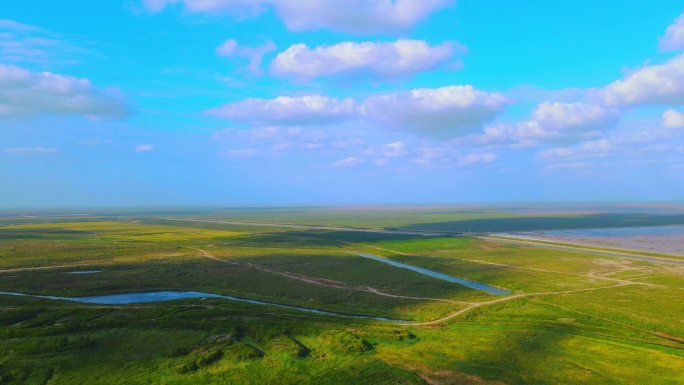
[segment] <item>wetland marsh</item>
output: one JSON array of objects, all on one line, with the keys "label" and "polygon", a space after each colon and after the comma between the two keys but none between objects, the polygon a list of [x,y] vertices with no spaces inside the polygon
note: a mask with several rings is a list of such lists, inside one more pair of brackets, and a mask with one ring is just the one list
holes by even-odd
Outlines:
[{"label": "wetland marsh", "polygon": [[239,225],[223,223],[171,221],[151,217],[118,217],[2,219],[0,225],[0,348],[5,354],[0,366],[1,384],[142,384],[289,383],[448,384],[481,383],[490,384],[679,384],[684,373],[683,318],[684,269],[680,266],[604,255],[591,250],[557,250],[532,245],[511,244],[470,236]]}]

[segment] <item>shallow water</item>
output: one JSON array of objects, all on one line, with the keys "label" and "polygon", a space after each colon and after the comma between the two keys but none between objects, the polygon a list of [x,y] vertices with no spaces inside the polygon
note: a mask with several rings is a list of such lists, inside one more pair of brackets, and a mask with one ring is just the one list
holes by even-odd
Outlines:
[{"label": "shallow water", "polygon": [[399,262],[386,258],[381,257],[366,253],[356,253],[356,255],[391,265],[397,267],[410,270],[418,273],[449,282],[459,284],[474,289],[488,292],[493,294],[502,295],[512,294],[511,292],[488,285],[462,278],[452,276],[442,273],[419,267]]},{"label": "shallow water", "polygon": [[[670,226],[658,226],[623,228],[572,229],[568,230],[555,230],[520,232],[498,233],[494,235],[517,238],[535,241],[545,241],[612,248],[628,250],[632,250],[677,255],[684,255],[684,225],[674,225]],[[618,255],[608,252],[604,252],[605,255],[613,255],[626,258],[665,263],[684,264],[684,261],[670,260],[665,259],[630,255]],[[602,252],[593,251],[594,255]],[[554,246],[555,249],[561,246]]]},{"label": "shallow water", "polygon": [[92,274],[99,273],[102,271],[100,270],[86,270],[82,271],[70,271],[65,273],[68,274],[81,275],[84,274]]},{"label": "shallow water", "polygon": [[362,315],[345,314],[288,305],[215,294],[191,291],[158,291],[154,292],[144,292],[78,297],[66,297],[42,295],[37,295],[12,292],[0,292],[0,295],[23,296],[46,299],[67,301],[92,304],[117,305],[144,303],[175,300],[179,299],[196,298],[216,298],[260,305],[265,305],[295,310],[324,315],[361,319],[371,319],[389,322],[402,323],[407,321],[395,319]]},{"label": "shallow water", "polygon": [[557,230],[551,230],[528,232],[523,232],[529,234],[556,235],[561,236],[602,237],[624,237],[647,236],[659,236],[684,234],[684,225],[674,225],[670,226],[631,227],[621,228],[609,228],[587,229]]}]

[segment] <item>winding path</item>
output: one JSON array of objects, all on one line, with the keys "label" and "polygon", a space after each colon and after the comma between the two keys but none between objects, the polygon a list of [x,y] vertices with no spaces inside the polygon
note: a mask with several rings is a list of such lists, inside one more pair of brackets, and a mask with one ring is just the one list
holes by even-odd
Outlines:
[{"label": "winding path", "polygon": [[[607,289],[632,285],[639,285],[652,286],[649,284],[625,280],[610,279],[619,282],[615,285],[589,288],[585,288],[570,290],[550,292],[520,293],[489,301],[479,302],[467,302],[448,300],[436,298],[418,297],[396,295],[382,292],[377,289],[367,286],[354,286],[345,284],[345,283],[321,278],[304,276],[287,272],[278,271],[274,270],[250,263],[235,261],[237,260],[219,258],[212,255],[207,251],[203,249],[194,249],[199,251],[205,257],[219,262],[254,268],[259,270],[316,285],[345,290],[369,292],[378,295],[396,298],[403,298],[421,300],[426,300],[448,302],[460,304],[466,306],[443,317],[434,320],[421,322],[408,322],[398,324],[404,326],[428,327],[440,325],[452,319],[478,308],[523,298],[543,296],[569,294],[574,293]],[[648,333],[663,337],[650,332]]]},{"label": "winding path", "polygon": [[431,326],[438,325],[476,308],[495,304],[513,300],[526,297],[549,295],[567,294],[586,291],[593,291],[598,290],[638,284],[634,282],[632,283],[623,283],[615,285],[602,287],[578,289],[565,291],[551,292],[525,293],[517,294],[510,296],[490,301],[475,303],[441,318],[432,321],[409,323],[403,323],[402,326]]},{"label": "winding path", "polygon": [[203,249],[194,249],[199,251],[205,257],[220,262],[254,269],[272,274],[279,275],[291,279],[320,286],[344,290],[372,293],[376,295],[394,298],[421,300],[426,300],[470,305],[474,303],[469,302],[450,300],[446,299],[399,295],[387,293],[372,287],[364,285],[352,285],[342,282],[324,278],[307,276],[284,271],[275,270],[259,265],[247,262],[239,261],[232,259],[219,258],[210,254],[209,252]]},{"label": "winding path", "polygon": [[[214,256],[206,250],[197,248],[192,248],[200,252],[202,256],[222,263],[251,268],[306,283],[336,289],[370,293],[376,295],[393,298],[434,301],[458,304],[466,306],[443,317],[431,321],[402,323],[403,326],[433,326],[441,324],[477,308],[510,301],[521,298],[548,295],[556,295],[613,288],[630,285],[661,286],[654,284],[597,276],[592,276],[591,278],[603,279],[613,281],[616,285],[554,292],[521,293],[483,302],[470,302],[436,298],[400,295],[388,293],[366,285],[351,285],[343,282],[317,277],[312,277],[289,272],[276,270],[252,263],[230,259],[221,258]],[[32,267],[0,270],[0,273],[33,270],[53,269],[69,267],[83,267],[89,264],[72,264],[70,265],[59,265],[43,267]],[[472,262],[516,268],[552,272],[545,269],[532,268],[477,260],[470,260]],[[410,254],[387,249],[383,250],[403,255],[412,255]]]},{"label": "winding path", "polygon": [[[465,306],[447,315],[434,320],[421,322],[408,322],[396,323],[401,326],[425,327],[438,326],[448,321],[475,309],[519,299],[542,296],[559,295],[616,288],[631,285],[660,286],[646,283],[602,277],[594,277],[615,281],[616,285],[560,291],[525,293],[520,293],[488,301],[478,302],[467,302],[436,298],[397,295],[384,292],[372,287],[363,285],[352,285],[342,282],[317,277],[313,277],[272,269],[259,265],[247,262],[221,258],[214,256],[206,250],[197,248],[191,248],[200,252],[203,257],[222,263],[251,268],[272,274],[278,275],[310,284],[344,290],[366,292],[386,297],[446,302]],[[622,325],[676,342],[683,343],[681,338],[660,333],[641,329],[626,325]],[[46,267],[44,268],[53,268],[79,266],[84,265],[63,265]],[[617,322],[582,313],[587,316],[613,323]],[[11,269],[8,271],[18,271],[30,269],[41,269],[41,266],[36,268]],[[495,264],[490,262],[473,261],[488,264]],[[412,255],[407,253],[395,252],[399,254]],[[393,250],[384,249],[388,252]],[[511,265],[505,266],[517,267]]]}]

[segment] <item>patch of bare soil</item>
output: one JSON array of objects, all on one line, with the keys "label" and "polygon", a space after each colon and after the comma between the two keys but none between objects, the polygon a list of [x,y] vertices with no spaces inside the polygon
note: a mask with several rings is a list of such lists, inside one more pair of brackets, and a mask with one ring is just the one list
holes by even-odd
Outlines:
[{"label": "patch of bare soil", "polygon": [[487,380],[475,375],[445,370],[446,371],[440,371],[428,374],[419,374],[420,378],[428,385],[506,385],[504,382],[498,381]]}]

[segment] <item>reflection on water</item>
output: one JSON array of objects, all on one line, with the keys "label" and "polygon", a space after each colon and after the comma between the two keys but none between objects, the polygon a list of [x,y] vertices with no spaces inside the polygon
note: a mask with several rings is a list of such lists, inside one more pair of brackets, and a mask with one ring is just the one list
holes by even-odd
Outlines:
[{"label": "reflection on water", "polygon": [[640,236],[656,236],[677,235],[684,234],[684,225],[674,225],[672,226],[635,227],[619,228],[582,229],[564,230],[552,230],[529,232],[525,232],[522,234],[531,234],[586,237],[617,237]]},{"label": "reflection on water", "polygon": [[0,295],[25,296],[29,297],[56,300],[93,304],[118,305],[132,304],[165,301],[190,298],[216,298],[260,305],[265,305],[295,310],[324,315],[361,319],[370,319],[390,322],[401,323],[406,321],[381,317],[377,317],[362,315],[354,315],[331,312],[315,309],[268,302],[234,297],[216,294],[191,291],[157,291],[155,292],[144,292],[78,297],[65,297],[41,295],[36,295],[12,292],[0,292]]},{"label": "reflection on water", "polygon": [[381,257],[366,253],[362,253],[358,252],[356,255],[391,265],[397,267],[410,270],[418,273],[449,282],[456,283],[474,289],[488,292],[494,294],[503,295],[512,294],[508,291],[481,283],[437,272],[423,268],[399,262],[386,258]]}]

